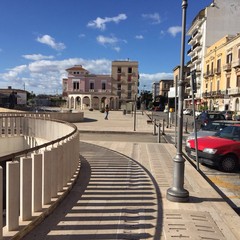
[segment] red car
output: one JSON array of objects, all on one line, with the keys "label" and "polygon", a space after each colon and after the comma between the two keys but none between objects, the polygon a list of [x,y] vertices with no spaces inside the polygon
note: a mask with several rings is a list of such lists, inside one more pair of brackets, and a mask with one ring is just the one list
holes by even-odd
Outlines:
[{"label": "red car", "polygon": [[[229,126],[218,132],[213,136],[202,137],[197,139],[198,147],[198,158],[200,163],[203,163],[208,165],[215,166],[226,172],[231,172],[239,169],[240,165],[240,125],[235,125],[233,126]],[[196,159],[195,140],[187,140],[185,149],[187,153],[191,158]]]}]

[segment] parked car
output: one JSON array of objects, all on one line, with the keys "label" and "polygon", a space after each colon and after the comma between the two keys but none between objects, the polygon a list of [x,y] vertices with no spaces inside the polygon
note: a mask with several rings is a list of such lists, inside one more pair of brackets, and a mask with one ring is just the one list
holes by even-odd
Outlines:
[{"label": "parked car", "polygon": [[234,113],[234,111],[222,111],[221,113],[224,115],[226,120],[232,120],[233,115]]},{"label": "parked car", "polygon": [[[234,171],[240,167],[240,124],[229,126],[225,127],[223,130],[219,131],[213,136],[202,137],[197,140],[198,146],[197,150],[199,162],[212,166],[215,166],[222,170],[226,172],[230,172]],[[196,154],[195,143],[194,139],[186,141],[185,149],[187,153],[191,158],[196,159]]]},{"label": "parked car", "polygon": [[219,120],[225,120],[225,116],[223,114],[216,112],[207,112],[205,111],[200,114],[200,115],[195,118],[196,126],[197,130],[198,130],[205,125],[207,125],[210,121]]},{"label": "parked car", "polygon": [[188,108],[184,110],[183,109],[183,114],[186,115],[193,115],[193,110]]},{"label": "parked car", "polygon": [[[197,131],[197,138],[208,136],[212,136],[213,135],[220,130],[224,129],[225,127],[237,124],[240,124],[240,121],[226,120],[213,120],[215,121],[210,121],[205,125],[201,127],[199,131]],[[186,141],[187,140],[195,139],[195,133],[193,132],[191,132],[187,137]]]}]

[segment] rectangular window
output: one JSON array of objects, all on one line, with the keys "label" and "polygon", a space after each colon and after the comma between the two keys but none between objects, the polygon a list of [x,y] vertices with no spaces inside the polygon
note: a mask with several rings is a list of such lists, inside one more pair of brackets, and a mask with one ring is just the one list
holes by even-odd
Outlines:
[{"label": "rectangular window", "polygon": [[94,82],[90,82],[90,89],[93,90],[94,90]]},{"label": "rectangular window", "polygon": [[129,67],[128,69],[128,73],[132,73],[132,67]]},{"label": "rectangular window", "polygon": [[79,90],[79,82],[73,82],[73,90]]},{"label": "rectangular window", "polygon": [[227,77],[227,81],[226,88],[230,88],[230,77]]},{"label": "rectangular window", "polygon": [[127,97],[129,99],[131,99],[132,95],[131,91],[130,93],[129,91]]},{"label": "rectangular window", "polygon": [[209,63],[207,66],[207,75],[209,75]]},{"label": "rectangular window", "polygon": [[237,78],[237,87],[240,87],[240,75],[238,75]]},{"label": "rectangular window", "polygon": [[102,82],[102,90],[106,90],[106,83],[104,82]]},{"label": "rectangular window", "polygon": [[117,84],[117,90],[121,90],[121,84]]},{"label": "rectangular window", "polygon": [[221,82],[217,81],[217,91],[219,91],[220,83]]},{"label": "rectangular window", "polygon": [[211,62],[211,74],[213,74],[213,62]]},{"label": "rectangular window", "polygon": [[121,72],[121,67],[118,67],[117,69],[117,73],[121,73],[122,71]]},{"label": "rectangular window", "polygon": [[132,84],[128,84],[128,91],[131,91],[132,89]]},{"label": "rectangular window", "polygon": [[218,59],[217,62],[217,71],[218,73],[221,72],[221,59]]},{"label": "rectangular window", "polygon": [[232,62],[232,53],[228,53],[230,54],[227,54],[226,64],[227,62],[227,64]]},{"label": "rectangular window", "polygon": [[120,81],[121,81],[121,77],[120,73],[117,77],[117,80]]},{"label": "rectangular window", "polygon": [[132,76],[130,74],[128,77],[128,82],[131,82],[132,78]]}]

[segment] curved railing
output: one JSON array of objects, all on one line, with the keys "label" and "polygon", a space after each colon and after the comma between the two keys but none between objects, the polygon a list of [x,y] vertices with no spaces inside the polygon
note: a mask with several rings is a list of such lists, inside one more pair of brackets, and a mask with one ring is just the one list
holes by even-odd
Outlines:
[{"label": "curved railing", "polygon": [[[0,157],[0,162],[2,166],[0,169],[0,216],[3,216],[2,209],[6,209],[6,218],[0,219],[0,239],[6,236],[10,236],[14,239],[19,239],[28,232],[30,228],[43,218],[43,215],[49,214],[49,209],[60,200],[71,187],[78,173],[80,167],[79,154],[79,132],[75,125],[57,120],[38,118],[36,115],[32,117],[19,116],[8,116],[0,117],[0,143],[1,147],[0,154],[9,147],[13,151]],[[9,146],[12,141],[13,146]],[[22,148],[20,151],[18,146]]]}]

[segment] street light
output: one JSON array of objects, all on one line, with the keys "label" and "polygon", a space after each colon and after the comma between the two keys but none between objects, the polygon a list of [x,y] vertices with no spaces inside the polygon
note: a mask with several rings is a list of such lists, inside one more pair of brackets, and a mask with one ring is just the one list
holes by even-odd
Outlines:
[{"label": "street light", "polygon": [[185,46],[185,42],[186,20],[186,16],[187,0],[182,0],[182,28],[181,51],[181,55],[180,74],[180,78],[178,82],[179,91],[178,94],[178,124],[177,149],[177,153],[173,160],[174,162],[173,171],[173,186],[167,190],[167,198],[169,201],[178,202],[187,202],[189,199],[189,192],[183,188],[184,182],[184,171],[185,161],[182,155],[182,144],[183,136],[182,138],[183,130],[183,89],[184,81],[183,83],[184,73],[184,64]]}]

